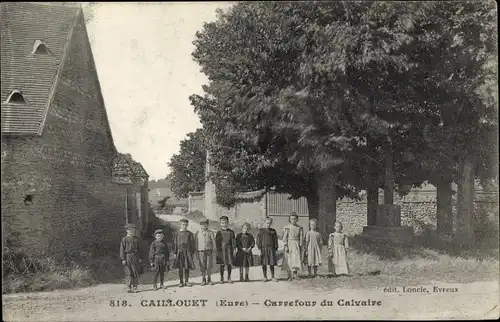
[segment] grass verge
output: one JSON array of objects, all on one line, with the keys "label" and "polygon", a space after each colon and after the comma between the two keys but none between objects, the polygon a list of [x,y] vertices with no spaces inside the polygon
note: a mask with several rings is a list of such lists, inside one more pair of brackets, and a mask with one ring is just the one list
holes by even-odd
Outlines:
[{"label": "grass verge", "polygon": [[292,282],[304,287],[309,287],[321,289],[350,288],[361,288],[365,289],[385,287],[389,285],[423,285],[433,281],[437,281],[453,283],[467,283],[477,281],[489,281],[498,280],[499,262],[497,256],[486,256],[474,257],[467,253],[463,255],[451,255],[445,252],[425,247],[417,242],[411,245],[403,245],[386,242],[377,242],[368,240],[360,236],[355,236],[350,239],[351,247],[348,251],[348,262],[350,270],[350,276],[344,277],[332,277],[327,271],[327,265],[328,261],[326,249],[323,250],[322,266],[318,269],[321,277],[317,279],[304,279]]},{"label": "grass verge", "polygon": [[58,261],[51,257],[42,259],[30,257],[25,251],[18,249],[14,249],[5,247],[3,254],[3,281],[2,294],[21,292],[27,292],[48,291],[58,289],[67,289],[86,286],[106,282],[116,281],[123,278],[123,268],[118,257],[103,256],[96,258],[91,258],[84,252],[77,257]]}]

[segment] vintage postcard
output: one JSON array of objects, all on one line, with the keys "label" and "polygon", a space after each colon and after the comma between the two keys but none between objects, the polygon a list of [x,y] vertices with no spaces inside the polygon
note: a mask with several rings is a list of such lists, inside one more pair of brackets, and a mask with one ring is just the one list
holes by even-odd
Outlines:
[{"label": "vintage postcard", "polygon": [[498,52],[497,5],[492,1],[298,1],[194,2],[1,2],[1,128],[2,318],[6,321],[159,321],[396,320],[499,319]]}]

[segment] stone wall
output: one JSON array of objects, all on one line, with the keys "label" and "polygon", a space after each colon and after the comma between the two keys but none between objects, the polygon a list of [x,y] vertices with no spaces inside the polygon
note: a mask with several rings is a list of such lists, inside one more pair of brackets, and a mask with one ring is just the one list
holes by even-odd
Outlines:
[{"label": "stone wall", "polygon": [[205,208],[205,205],[203,193],[196,192],[198,193],[190,193],[188,199],[188,211],[190,212],[199,211],[204,212]]},{"label": "stone wall", "polygon": [[[430,190],[422,191],[417,189],[402,197],[396,194],[394,199],[394,203],[401,206],[401,217],[402,225],[413,226],[417,231],[425,225],[436,229],[436,195],[434,190]],[[366,198],[360,201],[356,201],[345,199],[337,201],[337,220],[343,222],[345,230],[351,234],[357,234],[362,232],[362,227],[367,225],[366,216],[367,207]],[[498,195],[496,194],[477,191],[475,195],[475,216],[477,225],[480,221],[489,223],[493,226],[498,227],[499,223],[498,212]],[[457,202],[455,194],[453,201],[453,210],[454,220],[456,223],[456,206]],[[379,193],[379,204],[383,204],[383,192]]]},{"label": "stone wall", "polygon": [[[402,220],[402,225],[412,226],[417,231],[424,226],[436,227],[436,197],[435,192],[432,188],[428,190],[423,190],[415,189],[403,198],[396,194],[393,202],[401,206]],[[367,224],[367,219],[366,215],[367,209],[366,197],[359,201],[347,199],[342,199],[337,201],[337,220],[343,223],[345,231],[350,234],[359,234]],[[242,203],[230,209],[225,209],[218,206],[215,212],[218,216],[223,213],[227,213],[232,221],[239,224],[245,221],[249,222],[254,226],[260,226],[265,215],[264,200],[252,203]],[[475,203],[477,223],[483,223],[486,227],[490,226],[494,226],[498,227],[498,196],[495,194],[490,194],[479,191],[476,194],[476,203]],[[287,213],[278,214],[269,213],[275,220],[275,228],[279,230],[288,222]],[[300,217],[300,224],[307,228],[307,217]],[[380,190],[379,199],[379,204],[383,204],[383,192]],[[453,211],[456,219],[456,195],[453,204]]]},{"label": "stone wall", "polygon": [[[123,234],[123,226],[125,222],[125,188],[111,183],[112,163],[116,153],[109,126],[85,29],[83,18],[81,16],[71,39],[68,56],[50,108],[42,135],[34,137],[2,137],[2,208],[3,241],[13,241],[34,255],[47,254],[62,255],[66,252],[93,251],[98,249],[118,252],[119,241]],[[33,199],[33,203],[28,205],[23,202],[28,195]]]}]

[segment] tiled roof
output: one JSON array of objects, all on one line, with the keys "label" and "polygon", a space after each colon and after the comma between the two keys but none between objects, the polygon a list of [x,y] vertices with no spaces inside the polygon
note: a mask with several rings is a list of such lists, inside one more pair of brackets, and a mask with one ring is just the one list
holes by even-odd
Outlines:
[{"label": "tiled roof", "polygon": [[149,176],[142,165],[142,164],[137,162],[133,160],[131,160],[132,165],[132,169],[135,176],[140,177],[149,177]]},{"label": "tiled roof", "polygon": [[114,159],[113,166],[113,176],[126,177],[133,177],[133,171],[131,166],[124,154],[118,154],[118,156]]},{"label": "tiled roof", "polygon": [[130,155],[124,154],[119,153],[117,157],[114,159],[112,172],[113,180],[117,183],[132,183],[132,178],[147,178],[148,176],[145,170],[141,164],[133,160]]},{"label": "tiled roof", "polygon": [[[17,2],[2,2],[0,9],[1,39],[1,134],[9,133],[16,134],[40,134],[42,121],[49,105],[60,67],[63,62],[73,27],[77,17],[81,12],[81,8],[73,7]],[[21,91],[28,105],[4,103],[13,90]],[[36,40],[44,41],[49,51],[49,55],[37,54],[32,54],[33,46]]]}]

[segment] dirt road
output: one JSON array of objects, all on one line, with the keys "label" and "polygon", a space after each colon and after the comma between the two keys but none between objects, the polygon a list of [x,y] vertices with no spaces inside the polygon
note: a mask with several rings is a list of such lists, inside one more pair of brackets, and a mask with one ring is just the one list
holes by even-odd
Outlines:
[{"label": "dirt road", "polygon": [[[49,292],[14,294],[3,296],[3,320],[8,321],[98,321],[199,320],[289,320],[312,319],[447,319],[451,318],[472,319],[499,318],[499,282],[477,282],[466,284],[451,284],[431,281],[426,285],[413,289],[414,292],[404,292],[403,285],[387,285],[385,289],[358,290],[348,289],[336,289],[329,291],[299,288],[297,284],[283,281],[265,283],[261,281],[262,275],[260,267],[252,267],[249,275],[253,281],[245,283],[219,284],[208,286],[195,285],[189,288],[178,288],[176,279],[169,281],[167,290],[152,291],[150,284],[141,285],[139,293],[129,294],[125,292],[125,286],[118,284],[105,284],[73,290],[65,290]],[[197,231],[196,223],[190,223],[190,229]],[[200,277],[191,279],[196,283],[200,283]],[[164,218],[172,222],[181,218]],[[215,274],[212,279],[219,282],[219,277]]]},{"label": "dirt road", "polygon": [[[464,319],[479,318],[496,318],[499,313],[499,288],[497,283],[485,282],[477,282],[469,284],[448,284],[437,282],[425,286],[431,293],[385,293],[382,289],[362,290],[336,289],[330,292],[319,292],[313,289],[300,289],[287,282],[268,282],[254,281],[246,283],[222,284],[211,286],[196,285],[190,288],[182,288],[172,287],[162,291],[151,291],[151,285],[142,285],[140,293],[126,294],[123,285],[107,284],[75,290],[67,290],[42,293],[4,295],[3,307],[4,321],[90,321],[203,320],[233,320],[237,319],[252,320],[337,319],[418,319],[429,318],[436,319],[459,318]],[[380,306],[345,306],[350,300],[379,302]],[[431,291],[434,286],[453,289],[457,288],[458,292],[435,293]],[[251,270],[251,279],[261,279],[258,267]],[[272,306],[280,305],[279,301],[292,301],[291,305],[300,304],[304,306]],[[234,301],[225,304],[238,304],[243,306],[221,306],[220,300]],[[323,300],[330,301],[332,306],[321,306]],[[167,285],[174,286],[176,282],[171,281]],[[314,302],[316,306],[305,306]]]}]

